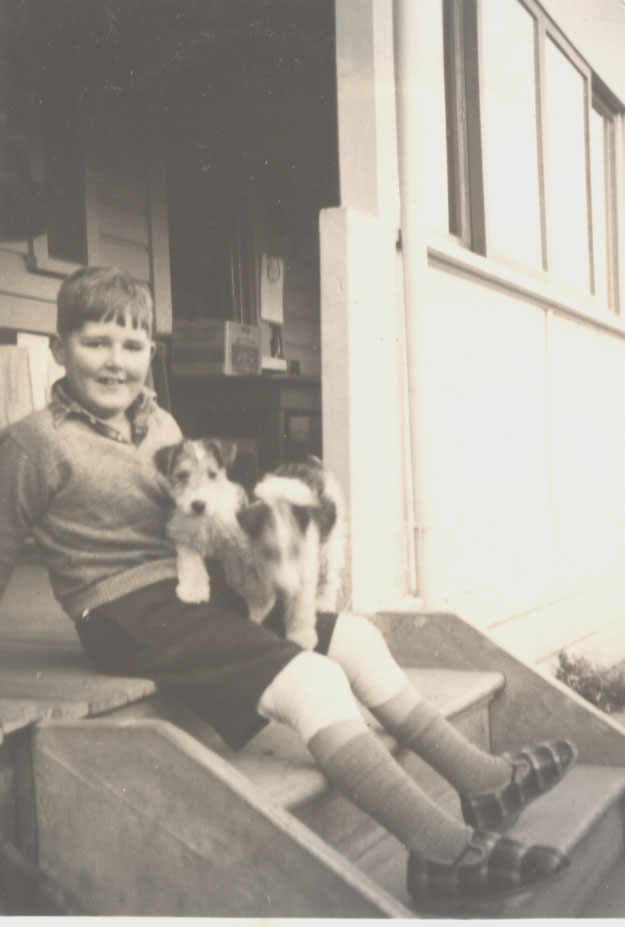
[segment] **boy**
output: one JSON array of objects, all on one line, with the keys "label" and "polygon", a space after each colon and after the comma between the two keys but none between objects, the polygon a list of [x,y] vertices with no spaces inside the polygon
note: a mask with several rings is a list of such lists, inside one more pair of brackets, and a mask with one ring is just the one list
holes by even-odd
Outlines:
[{"label": "boy", "polygon": [[[14,424],[0,435],[0,595],[26,536],[32,534],[44,553],[55,595],[75,625],[85,653],[99,671],[153,678],[212,724],[235,750],[248,741],[268,719],[288,723],[302,736],[319,766],[334,785],[403,842],[409,851],[408,887],[417,906],[439,898],[488,897],[531,888],[562,872],[568,862],[555,848],[527,846],[481,829],[497,826],[559,780],[574,762],[575,749],[565,741],[543,745],[513,756],[491,756],[475,748],[418,697],[373,624],[355,615],[318,615],[318,652],[306,652],[280,636],[279,608],[260,627],[247,620],[246,607],[235,591],[227,588],[216,564],[211,564],[211,602],[194,606],[176,599],[176,558],[165,530],[168,509],[166,488],[152,460],[158,447],[180,440],[179,428],[144,386],[152,354],[152,300],[145,286],[116,268],[86,267],[65,280],[58,294],[58,334],[51,346],[56,360],[65,367],[65,377],[54,385],[50,406]],[[464,823],[449,815],[432,802],[394,760],[363,721],[357,700],[406,746],[424,758],[461,792]]]}]

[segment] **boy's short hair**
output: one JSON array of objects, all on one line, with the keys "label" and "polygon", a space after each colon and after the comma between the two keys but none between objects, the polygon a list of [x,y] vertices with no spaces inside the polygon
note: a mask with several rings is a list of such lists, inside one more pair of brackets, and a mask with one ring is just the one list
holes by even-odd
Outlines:
[{"label": "boy's short hair", "polygon": [[87,321],[114,321],[123,326],[127,325],[129,320],[133,328],[142,328],[151,338],[153,329],[153,301],[147,285],[140,281],[124,270],[114,267],[85,266],[76,271],[65,279],[59,290],[57,298],[57,333],[61,336],[80,330]]}]

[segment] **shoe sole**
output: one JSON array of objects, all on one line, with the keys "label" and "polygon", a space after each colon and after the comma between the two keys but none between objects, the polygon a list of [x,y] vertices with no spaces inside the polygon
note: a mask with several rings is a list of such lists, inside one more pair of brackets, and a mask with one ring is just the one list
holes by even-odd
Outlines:
[{"label": "shoe sole", "polygon": [[495,904],[522,895],[529,895],[540,891],[560,881],[569,871],[571,867],[567,866],[552,875],[544,878],[532,885],[519,886],[483,895],[466,895],[449,898],[442,898],[418,900],[412,900],[413,909],[417,914],[448,915],[461,915],[466,912],[467,907],[481,906]]}]

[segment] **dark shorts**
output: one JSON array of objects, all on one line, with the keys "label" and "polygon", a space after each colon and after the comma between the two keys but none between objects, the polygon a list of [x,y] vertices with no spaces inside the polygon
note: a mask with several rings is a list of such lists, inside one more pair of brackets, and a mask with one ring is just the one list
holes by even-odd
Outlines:
[{"label": "dark shorts", "polygon": [[[232,749],[239,749],[267,723],[255,710],[261,695],[275,677],[301,650],[298,645],[283,638],[281,611],[277,606],[260,626],[248,620],[246,604],[221,582],[218,568],[211,568],[211,602],[197,605],[182,603],[175,594],[176,579],[161,581],[92,610],[76,624],[83,650],[96,668],[106,674],[136,676],[154,679],[161,690],[174,694],[216,729]],[[327,653],[337,616],[325,612],[317,616],[318,652]]]}]

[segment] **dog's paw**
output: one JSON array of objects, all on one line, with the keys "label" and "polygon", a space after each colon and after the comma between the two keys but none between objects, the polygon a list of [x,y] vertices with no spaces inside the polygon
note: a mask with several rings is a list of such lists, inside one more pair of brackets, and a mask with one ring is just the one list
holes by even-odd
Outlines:
[{"label": "dog's paw", "polygon": [[305,650],[314,650],[318,642],[318,637],[314,628],[304,628],[291,631],[288,631],[287,638],[297,644]]},{"label": "dog's paw", "polygon": [[179,582],[176,588],[176,593],[179,600],[189,604],[197,604],[209,602],[210,598],[210,589],[208,583],[198,583],[192,584]]}]

